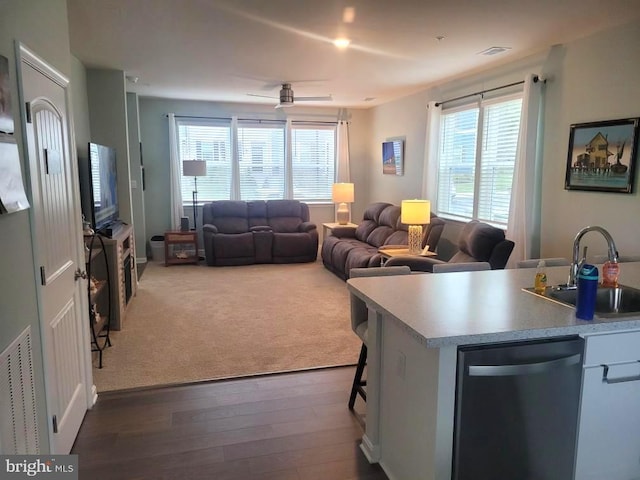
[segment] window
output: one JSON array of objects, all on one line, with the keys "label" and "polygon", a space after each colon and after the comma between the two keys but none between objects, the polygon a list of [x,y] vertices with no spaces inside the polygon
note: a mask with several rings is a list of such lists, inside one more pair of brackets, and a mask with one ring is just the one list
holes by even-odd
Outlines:
[{"label": "window", "polygon": [[[331,202],[332,185],[335,181],[336,147],[336,126],[332,124],[291,123],[290,130],[284,122],[249,120],[239,120],[237,129],[233,129],[230,120],[214,120],[192,121],[178,121],[178,143],[180,160],[205,160],[207,164],[207,177],[197,177],[199,202],[229,199],[260,200],[291,198],[308,202]],[[181,177],[182,199],[184,204],[191,204],[194,185],[194,177]],[[232,140],[235,132],[238,151],[232,154]],[[291,136],[291,153],[286,150],[286,134]]]},{"label": "window", "polygon": [[238,147],[240,194],[240,200],[259,200],[280,199],[284,198],[285,177],[284,172],[285,157],[284,138],[285,132],[284,125],[251,123],[241,123],[238,128]]},{"label": "window", "polygon": [[293,197],[303,201],[323,201],[330,200],[332,195],[332,186],[335,176],[335,126],[299,125],[294,124],[292,128],[292,175]]},{"label": "window", "polygon": [[[231,127],[230,122],[209,122],[205,124],[178,124],[178,144],[180,160],[203,160],[207,162],[207,177],[197,177],[198,187],[198,197],[200,201],[208,201],[229,199],[231,194],[231,174],[232,170],[231,153]],[[181,176],[182,203],[191,203],[194,186],[194,177],[187,177]]]},{"label": "window", "polygon": [[459,108],[443,112],[442,117],[438,167],[437,210],[438,215],[455,219],[465,220],[476,219],[497,225],[507,227],[518,139],[522,98],[519,96],[494,100],[477,105]]}]

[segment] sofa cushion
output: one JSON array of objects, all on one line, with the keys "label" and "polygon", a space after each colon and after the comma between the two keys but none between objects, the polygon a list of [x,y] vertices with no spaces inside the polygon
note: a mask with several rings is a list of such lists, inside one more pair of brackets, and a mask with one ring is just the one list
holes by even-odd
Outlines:
[{"label": "sofa cushion", "polygon": [[366,243],[376,247],[379,247],[385,244],[385,241],[396,229],[400,215],[400,207],[393,205],[389,205],[380,212],[378,219],[378,226],[372,230],[372,232],[367,236]]},{"label": "sofa cushion", "polygon": [[268,226],[267,217],[267,209],[266,202],[262,200],[257,201],[251,201],[247,202],[247,208],[249,227],[261,226]]},{"label": "sofa cushion", "polygon": [[363,221],[358,226],[356,230],[356,238],[363,242],[367,242],[367,239],[374,229],[378,226],[380,215],[385,208],[392,205],[388,203],[378,202],[368,206],[363,215]]},{"label": "sofa cushion", "polygon": [[249,228],[248,219],[248,207],[246,202],[240,201],[219,201],[208,204],[203,209],[203,220],[204,224],[212,224],[216,226],[219,233],[230,234],[235,234],[248,232]]},{"label": "sofa cushion", "polygon": [[474,258],[475,260],[484,262],[489,261],[491,254],[496,244],[505,239],[504,231],[490,225],[473,220],[467,223],[464,227],[460,235],[459,244],[460,251]]},{"label": "sofa cushion", "polygon": [[267,202],[267,219],[268,225],[272,227],[274,232],[293,233],[299,232],[299,227],[301,223],[308,221],[308,208],[305,216],[305,213],[300,202],[292,200],[271,200]]}]

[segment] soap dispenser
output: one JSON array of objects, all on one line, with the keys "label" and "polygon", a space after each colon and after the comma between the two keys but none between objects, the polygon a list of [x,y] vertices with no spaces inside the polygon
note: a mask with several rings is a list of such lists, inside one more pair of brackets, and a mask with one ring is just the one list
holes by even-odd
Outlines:
[{"label": "soap dispenser", "polygon": [[540,260],[538,263],[535,277],[534,286],[534,291],[539,294],[544,293],[547,285],[546,264],[544,260]]}]

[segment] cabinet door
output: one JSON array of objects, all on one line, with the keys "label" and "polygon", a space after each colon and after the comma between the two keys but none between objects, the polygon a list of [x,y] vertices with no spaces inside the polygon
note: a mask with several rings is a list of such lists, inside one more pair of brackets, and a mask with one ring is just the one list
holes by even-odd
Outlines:
[{"label": "cabinet door", "polygon": [[[576,470],[576,480],[629,480],[640,479],[640,363],[635,361],[590,366],[584,369],[581,414],[579,428]],[[640,351],[636,354],[640,357]]]}]

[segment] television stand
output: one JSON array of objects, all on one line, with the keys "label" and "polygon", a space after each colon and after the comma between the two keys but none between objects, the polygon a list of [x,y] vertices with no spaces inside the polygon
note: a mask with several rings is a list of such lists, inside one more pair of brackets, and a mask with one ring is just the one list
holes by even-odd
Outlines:
[{"label": "television stand", "polygon": [[123,228],[127,225],[120,221],[114,221],[106,227],[100,231],[100,234],[108,238],[112,238],[118,235]]},{"label": "television stand", "polygon": [[[134,231],[131,225],[120,223],[120,229],[112,232],[112,237],[103,238],[109,266],[109,274],[113,293],[111,297],[112,330],[121,330],[127,309],[137,289],[137,273],[135,257]],[[101,235],[106,236],[103,230]]]}]

